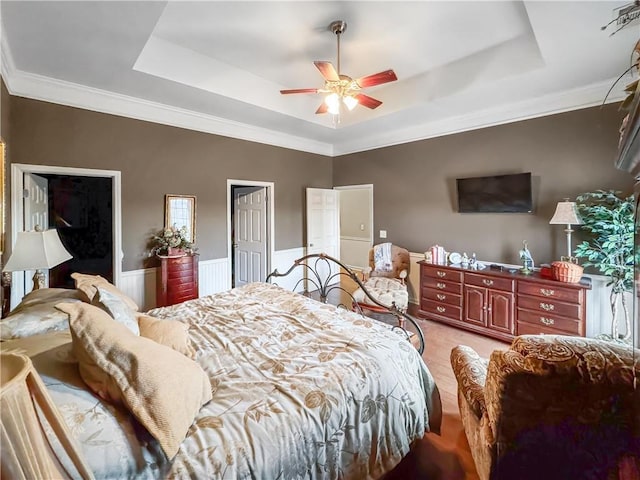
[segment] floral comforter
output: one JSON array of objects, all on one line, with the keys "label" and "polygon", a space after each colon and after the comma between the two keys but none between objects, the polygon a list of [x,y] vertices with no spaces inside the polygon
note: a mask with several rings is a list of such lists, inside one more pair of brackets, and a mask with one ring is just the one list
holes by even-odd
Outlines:
[{"label": "floral comforter", "polygon": [[418,353],[406,340],[383,325],[354,313],[323,304],[273,285],[258,283],[180,304],[147,312],[155,317],[176,319],[186,323],[197,354],[196,360],[210,376],[214,392],[213,400],[202,408],[175,458],[169,463],[163,459],[155,442],[130,417],[101,402],[88,392],[79,389],[76,381],[64,386],[59,377],[45,370],[43,377],[98,477],[254,479],[340,478],[351,479],[377,478],[394,467],[409,450],[411,442],[423,436],[426,431],[439,431],[441,416],[440,398],[434,381]]}]

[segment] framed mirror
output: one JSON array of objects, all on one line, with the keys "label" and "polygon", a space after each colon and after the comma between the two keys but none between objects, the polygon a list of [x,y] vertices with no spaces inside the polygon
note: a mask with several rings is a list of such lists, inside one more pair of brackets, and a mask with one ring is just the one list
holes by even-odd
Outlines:
[{"label": "framed mirror", "polygon": [[187,231],[187,237],[191,243],[195,243],[196,237],[196,196],[192,195],[183,195],[165,194],[165,229],[174,226],[179,229],[185,226]]}]

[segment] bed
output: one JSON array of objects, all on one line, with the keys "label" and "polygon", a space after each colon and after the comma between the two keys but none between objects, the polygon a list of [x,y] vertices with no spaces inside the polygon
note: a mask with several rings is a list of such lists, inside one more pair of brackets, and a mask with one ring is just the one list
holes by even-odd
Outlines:
[{"label": "bed", "polygon": [[409,451],[412,442],[429,431],[440,432],[441,406],[437,386],[415,347],[387,326],[347,310],[331,306],[267,283],[255,283],[239,288],[146,313],[156,319],[178,321],[186,325],[196,364],[205,372],[211,387],[211,399],[197,411],[173,458],[169,460],[157,440],[124,405],[113,405],[89,389],[81,377],[68,328],[49,328],[47,332],[1,342],[2,353],[13,351],[28,353],[97,479],[212,478],[342,478],[349,479],[378,478],[398,464]]}]

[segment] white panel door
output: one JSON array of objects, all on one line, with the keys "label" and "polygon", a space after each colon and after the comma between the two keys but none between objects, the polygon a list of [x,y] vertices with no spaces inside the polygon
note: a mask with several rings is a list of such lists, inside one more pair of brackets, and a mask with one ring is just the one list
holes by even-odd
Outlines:
[{"label": "white panel door", "polygon": [[[43,230],[49,229],[48,220],[48,180],[44,177],[31,173],[24,173],[24,231],[29,231],[34,230],[37,225]],[[32,279],[35,271],[25,271],[24,280],[25,294],[29,292],[33,289],[33,283]],[[45,285],[48,285],[48,271],[43,270],[45,277]]]},{"label": "white panel door", "polygon": [[266,277],[267,263],[267,210],[266,187],[235,187],[233,191],[234,211],[234,286],[238,287],[248,283],[264,281]]},{"label": "white panel door", "polygon": [[[307,197],[306,201],[307,213],[307,254],[313,254],[324,253],[335,258],[340,259],[339,191],[331,189],[306,188]],[[331,264],[331,271],[321,271],[321,281],[325,280],[327,276],[337,273],[337,268],[336,264]],[[334,277],[333,284],[340,279]]]}]

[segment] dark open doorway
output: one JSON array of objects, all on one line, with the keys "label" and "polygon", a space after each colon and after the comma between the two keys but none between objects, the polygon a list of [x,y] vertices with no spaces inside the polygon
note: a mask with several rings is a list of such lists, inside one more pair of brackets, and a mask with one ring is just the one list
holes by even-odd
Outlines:
[{"label": "dark open doorway", "polygon": [[58,230],[62,243],[74,257],[49,271],[49,287],[74,288],[74,283],[70,276],[73,271],[101,275],[112,283],[114,278],[113,265],[113,209],[112,194],[113,182],[112,178],[48,174],[40,174],[48,180],[48,204],[49,226]]}]

